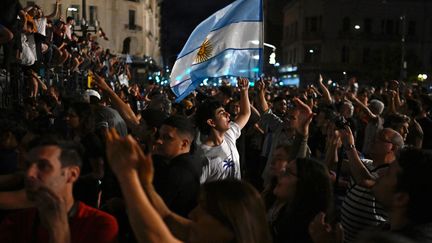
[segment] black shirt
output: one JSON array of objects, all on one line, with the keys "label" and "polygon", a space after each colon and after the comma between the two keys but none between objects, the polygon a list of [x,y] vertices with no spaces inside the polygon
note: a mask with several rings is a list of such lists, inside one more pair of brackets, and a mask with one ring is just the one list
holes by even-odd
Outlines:
[{"label": "black shirt", "polygon": [[182,154],[170,160],[157,155],[153,155],[154,167],[155,171],[153,184],[156,190],[160,195],[166,204],[173,212],[186,217],[189,213],[197,204],[198,195],[200,187],[200,179],[202,168],[202,161],[194,157],[188,153]]}]

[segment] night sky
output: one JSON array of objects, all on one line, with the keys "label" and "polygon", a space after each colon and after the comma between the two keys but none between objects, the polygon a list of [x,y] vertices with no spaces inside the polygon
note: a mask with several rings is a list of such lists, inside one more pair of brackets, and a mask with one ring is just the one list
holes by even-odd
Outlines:
[{"label": "night sky", "polygon": [[172,66],[178,53],[180,52],[194,28],[202,21],[218,10],[233,2],[233,0],[163,0],[162,5],[162,25],[161,27],[162,43],[161,47],[164,58],[164,62],[171,66]]}]

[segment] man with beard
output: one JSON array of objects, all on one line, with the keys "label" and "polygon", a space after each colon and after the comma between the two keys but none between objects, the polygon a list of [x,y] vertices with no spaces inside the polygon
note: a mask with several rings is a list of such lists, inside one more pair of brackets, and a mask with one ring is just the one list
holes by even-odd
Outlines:
[{"label": "man with beard", "polygon": [[7,216],[0,225],[0,242],[108,242],[117,242],[118,226],[116,220],[111,216],[99,210],[90,207],[74,199],[72,192],[74,183],[78,179],[80,172],[81,160],[75,145],[66,143],[53,138],[36,138],[30,143],[28,152],[26,155],[27,165],[25,190],[29,201],[33,204],[34,208],[26,209]]}]

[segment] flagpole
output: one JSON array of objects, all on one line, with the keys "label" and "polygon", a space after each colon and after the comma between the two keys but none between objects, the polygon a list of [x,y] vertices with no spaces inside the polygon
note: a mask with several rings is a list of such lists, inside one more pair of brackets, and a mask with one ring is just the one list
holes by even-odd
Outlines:
[{"label": "flagpole", "polygon": [[260,73],[258,73],[257,78],[258,80],[260,77],[260,76],[264,75],[264,64],[263,60],[264,52],[264,48],[265,26],[264,21],[265,19],[263,5],[263,1],[265,0],[261,0],[260,3],[260,8],[262,19],[262,29],[261,38],[262,42],[260,44],[261,49],[260,62]]}]

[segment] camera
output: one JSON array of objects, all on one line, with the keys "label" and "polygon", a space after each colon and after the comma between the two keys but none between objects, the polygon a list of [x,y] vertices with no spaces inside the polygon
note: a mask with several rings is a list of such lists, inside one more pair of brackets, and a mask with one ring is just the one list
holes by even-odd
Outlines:
[{"label": "camera", "polygon": [[336,115],[333,119],[333,121],[335,125],[338,130],[343,129],[345,129],[345,127],[350,125],[348,121],[342,116],[340,115]]}]

